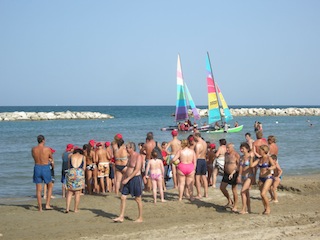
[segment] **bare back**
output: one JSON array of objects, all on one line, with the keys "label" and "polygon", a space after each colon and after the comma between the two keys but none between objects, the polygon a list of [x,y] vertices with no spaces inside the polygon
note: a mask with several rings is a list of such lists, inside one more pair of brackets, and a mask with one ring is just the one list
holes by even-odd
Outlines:
[{"label": "bare back", "polygon": [[198,142],[196,142],[195,150],[197,159],[206,159],[207,145],[207,144],[203,139],[199,138]]},{"label": "bare back", "polygon": [[176,154],[181,148],[181,141],[177,138],[175,138],[169,142],[166,148],[167,151],[170,147],[171,149],[170,154],[172,155],[176,155]]},{"label": "bare back", "polygon": [[32,155],[34,159],[35,164],[40,165],[48,165],[49,163],[49,159],[53,159],[52,153],[49,147],[44,146],[43,144],[39,144],[39,145],[32,148]]},{"label": "bare back", "polygon": [[107,157],[107,150],[105,149],[100,149],[96,151],[96,155],[98,163],[105,162],[109,162],[109,159]]}]

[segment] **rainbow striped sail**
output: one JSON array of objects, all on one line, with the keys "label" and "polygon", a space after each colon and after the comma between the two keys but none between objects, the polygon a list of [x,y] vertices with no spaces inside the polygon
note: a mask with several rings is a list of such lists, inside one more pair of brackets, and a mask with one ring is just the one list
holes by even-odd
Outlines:
[{"label": "rainbow striped sail", "polygon": [[175,120],[176,122],[179,121],[188,119],[188,114],[186,98],[184,86],[184,82],[182,72],[180,59],[180,55],[178,55],[177,66],[177,96],[176,107]]},{"label": "rainbow striped sail", "polygon": [[214,79],[212,72],[211,65],[209,57],[209,55],[207,52],[206,64],[207,78],[208,98],[208,124],[211,124],[221,120],[221,116],[220,111],[218,98],[215,84]]},{"label": "rainbow striped sail", "polygon": [[200,120],[200,118],[201,118],[197,108],[196,107],[196,106],[191,95],[186,83],[185,84],[185,88],[187,95],[187,97],[188,101],[193,113],[193,116],[194,120]]},{"label": "rainbow striped sail", "polygon": [[[212,71],[211,64],[209,56],[209,53],[207,53],[206,64],[207,75],[208,97],[208,120],[209,124],[219,121],[223,121],[227,122],[233,119],[233,118],[226,102],[217,84],[215,83]],[[225,116],[221,116],[220,110],[220,106],[222,107]]]},{"label": "rainbow striped sail", "polygon": [[222,109],[223,109],[225,122],[227,122],[233,119],[233,118],[226,102],[219,87],[218,86],[217,84],[216,86],[218,91],[218,95],[221,103]]}]

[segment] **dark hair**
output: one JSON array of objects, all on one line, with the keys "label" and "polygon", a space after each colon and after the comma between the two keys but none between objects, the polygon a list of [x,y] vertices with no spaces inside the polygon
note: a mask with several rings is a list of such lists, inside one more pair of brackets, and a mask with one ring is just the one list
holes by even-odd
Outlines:
[{"label": "dark hair", "polygon": [[246,142],[242,142],[240,146],[240,148],[244,148],[243,147],[247,149],[249,153],[250,150],[250,147],[248,143]]},{"label": "dark hair", "polygon": [[226,145],[227,143],[226,139],[220,139],[219,141],[220,145]]},{"label": "dark hair", "polygon": [[272,153],[271,158],[276,161],[277,161],[277,155],[273,154]]},{"label": "dark hair", "polygon": [[251,134],[249,132],[244,135],[247,136],[251,137]]},{"label": "dark hair", "polygon": [[83,155],[83,153],[84,153],[82,149],[78,148],[74,150],[73,153],[74,154],[79,153]]},{"label": "dark hair", "polygon": [[124,140],[122,138],[120,139],[115,140],[117,144],[118,148],[119,148],[124,144]]},{"label": "dark hair", "polygon": [[158,159],[158,154],[156,150],[153,150],[151,153],[152,157],[156,159],[157,157]]},{"label": "dark hair", "polygon": [[46,138],[42,135],[38,135],[37,139],[38,143],[40,143],[44,141],[45,139]]},{"label": "dark hair", "polygon": [[83,150],[86,151],[87,156],[90,156],[91,151],[92,147],[90,144],[84,144],[83,146]]}]

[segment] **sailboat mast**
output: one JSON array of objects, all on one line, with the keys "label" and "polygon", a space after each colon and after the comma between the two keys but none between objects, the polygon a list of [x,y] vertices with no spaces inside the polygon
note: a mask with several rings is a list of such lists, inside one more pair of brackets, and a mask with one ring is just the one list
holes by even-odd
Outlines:
[{"label": "sailboat mast", "polygon": [[215,91],[216,98],[218,103],[219,108],[220,120],[222,124],[223,120],[222,122],[223,118],[222,120],[221,109],[221,102],[219,97],[218,92],[217,86],[215,82],[213,73],[212,68],[210,57],[208,51],[207,53],[208,61],[210,66],[210,70],[212,78]]}]

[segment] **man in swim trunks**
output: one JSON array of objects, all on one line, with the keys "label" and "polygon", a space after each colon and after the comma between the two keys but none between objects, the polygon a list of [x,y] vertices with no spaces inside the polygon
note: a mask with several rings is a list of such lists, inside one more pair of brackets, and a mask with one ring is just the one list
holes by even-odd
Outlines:
[{"label": "man in swim trunks", "polygon": [[[178,138],[178,132],[177,130],[173,130],[171,133],[173,139],[167,144],[166,151],[167,151],[169,152],[170,156],[170,161],[172,160],[179,150],[181,150],[181,142]],[[171,164],[172,173],[174,186],[175,190],[178,187],[177,174],[176,166],[173,164]],[[169,150],[167,149],[171,149],[171,151],[168,151]]]},{"label": "man in swim trunks", "polygon": [[196,175],[195,180],[196,178],[197,199],[202,197],[200,187],[201,189],[201,182],[203,183],[204,191],[204,197],[208,197],[208,183],[206,175],[207,173],[206,159],[207,147],[207,143],[202,139],[201,135],[199,132],[195,133],[194,134],[194,139],[196,143],[195,147],[195,151],[197,160],[196,169]]},{"label": "man in swim trunks", "polygon": [[135,201],[137,202],[138,208],[138,212],[139,216],[135,222],[143,222],[142,213],[142,201],[141,197],[142,193],[142,180],[141,176],[142,158],[140,154],[136,152],[136,148],[135,143],[130,142],[126,145],[129,156],[127,167],[127,170],[122,181],[123,187],[122,192],[120,210],[120,216],[112,220],[118,222],[123,222],[125,210],[127,195],[131,194],[132,197],[135,197]]},{"label": "man in swim trunks", "polygon": [[[227,151],[225,155],[224,173],[222,181],[220,187],[220,189],[228,201],[227,207],[232,207],[232,211],[236,212],[237,210],[238,195],[237,192],[237,181],[240,158],[240,155],[235,151],[233,143],[228,143],[226,147]],[[228,192],[226,188],[227,188],[228,184],[232,185],[233,199],[234,199],[233,203]]]},{"label": "man in swim trunks", "polygon": [[[111,183],[109,177],[109,163],[107,150],[104,148],[103,147],[101,142],[98,142],[96,145],[97,149],[96,151],[96,155],[98,163],[98,177],[100,184],[100,192],[103,194],[105,194],[107,188],[107,191],[110,192],[111,190]],[[106,182],[107,186],[106,188],[105,186],[105,180]]]},{"label": "man in swim trunks", "polygon": [[34,160],[35,164],[34,168],[33,181],[36,185],[36,193],[38,205],[38,210],[42,212],[42,201],[41,196],[42,186],[42,182],[44,182],[47,186],[47,194],[45,210],[51,210],[50,202],[52,193],[52,181],[49,158],[53,160],[53,157],[52,152],[50,148],[45,146],[45,139],[43,135],[39,135],[37,138],[38,144],[37,146],[33,147],[31,152]]}]

